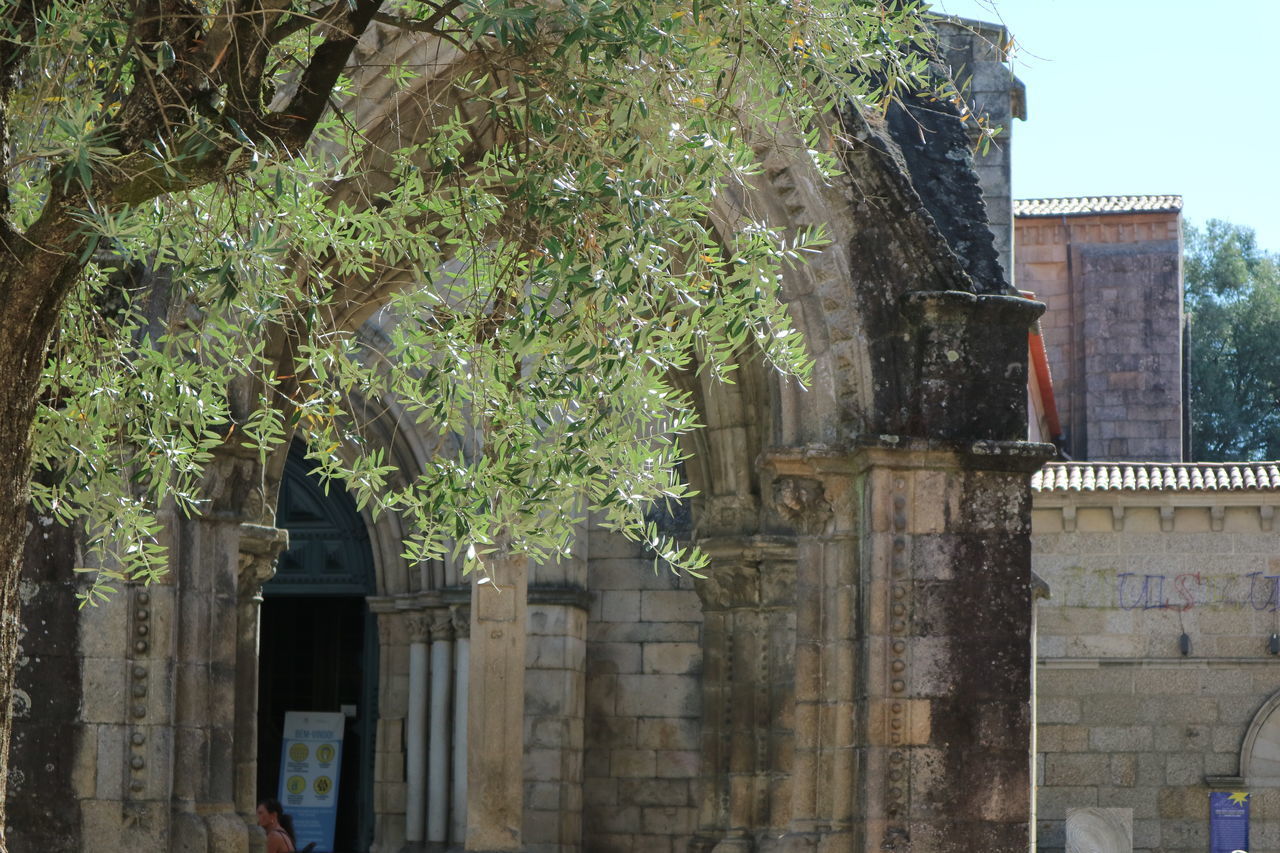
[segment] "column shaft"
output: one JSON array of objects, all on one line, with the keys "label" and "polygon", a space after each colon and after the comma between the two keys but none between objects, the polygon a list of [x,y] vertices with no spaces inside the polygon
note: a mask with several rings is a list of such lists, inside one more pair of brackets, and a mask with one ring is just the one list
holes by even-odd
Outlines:
[{"label": "column shaft", "polygon": [[460,635],[455,642],[455,664],[456,682],[454,696],[454,735],[452,745],[452,784],[450,840],[457,842],[466,836],[467,779],[467,746],[469,703],[469,679],[470,639]]},{"label": "column shaft", "polygon": [[420,843],[424,840],[426,788],[427,731],[428,649],[425,639],[416,638],[409,644],[409,690],[405,737],[406,761],[406,822],[405,837],[408,844]]},{"label": "column shaft", "polygon": [[520,851],[523,813],[523,760],[525,641],[527,614],[527,580],[525,559],[498,555],[487,566],[489,582],[472,586],[470,670],[470,713],[468,739],[468,791],[466,851]]},{"label": "column shaft", "polygon": [[430,652],[431,679],[428,766],[426,839],[430,842],[444,842],[448,840],[449,818],[450,713],[453,673],[452,667],[453,643],[448,639],[441,637],[433,639]]}]

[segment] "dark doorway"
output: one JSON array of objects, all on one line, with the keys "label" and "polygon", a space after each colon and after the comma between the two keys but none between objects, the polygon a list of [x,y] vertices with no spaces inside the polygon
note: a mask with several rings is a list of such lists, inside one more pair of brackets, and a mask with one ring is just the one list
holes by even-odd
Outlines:
[{"label": "dark doorway", "polygon": [[287,711],[346,712],[334,853],[366,853],[373,836],[372,786],[378,665],[375,624],[365,598],[373,592],[372,556],[367,534],[352,499],[334,483],[325,491],[297,446],[291,454],[281,492],[277,523],[290,531],[290,548],[280,557],[276,577],[265,586],[260,630],[258,798],[277,796],[284,719]]}]

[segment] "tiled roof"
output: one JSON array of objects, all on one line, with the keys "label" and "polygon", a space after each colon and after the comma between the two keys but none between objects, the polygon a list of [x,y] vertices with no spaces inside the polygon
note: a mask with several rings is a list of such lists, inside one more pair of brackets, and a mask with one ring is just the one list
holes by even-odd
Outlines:
[{"label": "tiled roof", "polygon": [[1048,464],[1032,476],[1032,489],[1037,492],[1070,491],[1138,491],[1151,490],[1184,491],[1280,489],[1280,462],[1167,464],[1143,463],[1082,463],[1066,462]]},{"label": "tiled roof", "polygon": [[1180,211],[1183,205],[1182,197],[1177,195],[1146,195],[1142,196],[1111,196],[1013,200],[1013,215],[1027,217],[1085,215],[1116,213],[1172,213]]}]

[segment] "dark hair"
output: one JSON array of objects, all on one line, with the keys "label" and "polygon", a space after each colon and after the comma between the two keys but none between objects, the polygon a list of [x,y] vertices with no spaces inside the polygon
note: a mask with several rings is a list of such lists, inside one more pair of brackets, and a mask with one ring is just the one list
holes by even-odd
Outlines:
[{"label": "dark hair", "polygon": [[270,813],[276,815],[281,828],[285,831],[293,845],[296,846],[296,838],[294,828],[294,823],[292,817],[285,812],[282,805],[279,800],[272,798],[266,798],[257,803]]}]

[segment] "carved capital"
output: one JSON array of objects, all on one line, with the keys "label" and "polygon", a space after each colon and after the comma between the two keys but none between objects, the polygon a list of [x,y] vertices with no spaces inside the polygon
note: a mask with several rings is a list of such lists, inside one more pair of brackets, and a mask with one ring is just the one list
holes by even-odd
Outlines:
[{"label": "carved capital", "polygon": [[452,613],[448,608],[435,608],[427,612],[427,631],[432,641],[451,641],[454,636],[454,629]]},{"label": "carved capital", "polygon": [[806,533],[819,533],[825,528],[832,515],[832,506],[828,499],[822,482],[816,479],[798,476],[781,476],[774,481],[772,499],[781,517]]},{"label": "carved capital", "polygon": [[693,580],[705,611],[715,611],[787,606],[794,602],[795,555],[795,541],[792,537],[752,536],[732,538],[715,538],[700,540],[698,544],[710,558],[711,563],[705,577]]},{"label": "carved capital", "polygon": [[378,636],[380,645],[385,647],[403,642],[404,632],[404,616],[398,612],[376,612],[376,621]]},{"label": "carved capital", "polygon": [[466,605],[454,605],[450,609],[452,623],[455,637],[459,639],[465,639],[470,637],[470,607]]},{"label": "carved capital", "polygon": [[413,643],[426,643],[430,638],[430,621],[426,612],[418,611],[404,615],[404,619],[408,642]]},{"label": "carved capital", "polygon": [[261,587],[274,576],[277,556],[288,547],[288,533],[285,529],[243,522],[240,526],[238,589],[241,598],[258,597],[261,593]]}]

